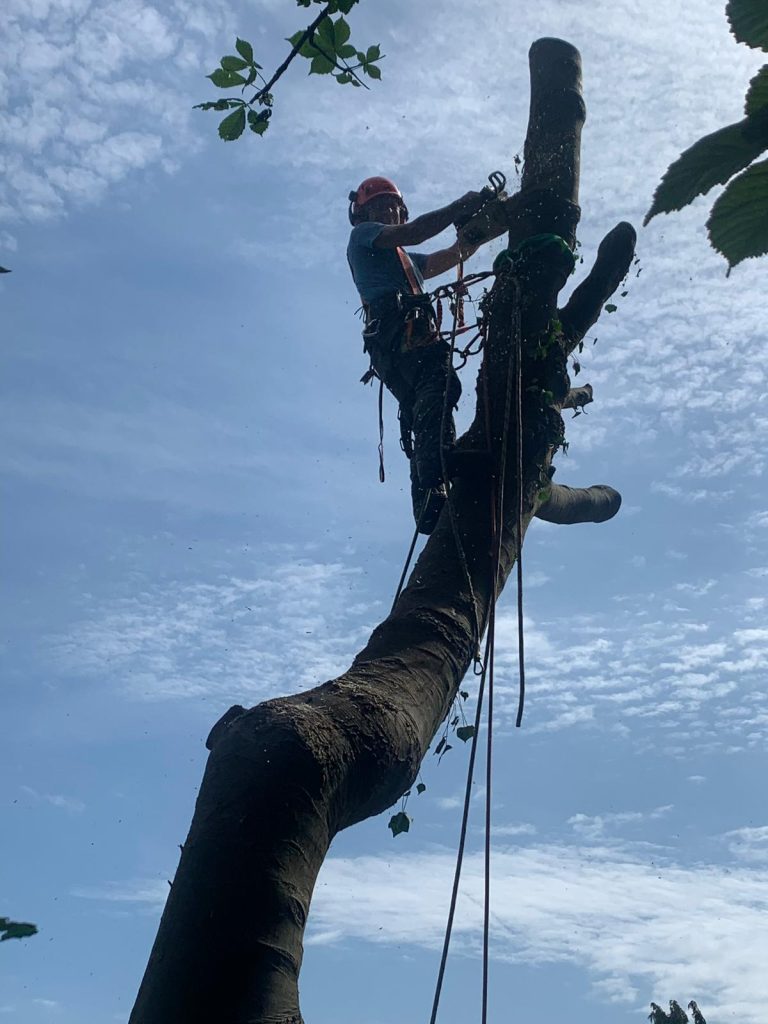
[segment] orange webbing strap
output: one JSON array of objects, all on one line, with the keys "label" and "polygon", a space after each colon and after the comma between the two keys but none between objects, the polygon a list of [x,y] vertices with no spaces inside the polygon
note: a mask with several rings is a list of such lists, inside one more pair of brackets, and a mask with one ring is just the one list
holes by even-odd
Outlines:
[{"label": "orange webbing strap", "polygon": [[418,280],[414,267],[410,258],[403,248],[398,246],[395,250],[402,266],[412,294],[416,295],[423,294],[423,290]]}]

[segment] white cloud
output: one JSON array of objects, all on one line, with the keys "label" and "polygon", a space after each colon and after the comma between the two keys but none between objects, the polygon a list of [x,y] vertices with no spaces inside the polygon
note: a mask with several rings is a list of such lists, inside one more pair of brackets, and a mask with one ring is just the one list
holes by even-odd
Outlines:
[{"label": "white cloud", "polygon": [[587,815],[583,813],[579,813],[570,817],[567,822],[578,836],[586,840],[594,841],[604,839],[609,832],[630,824],[635,825],[650,820],[655,820],[665,817],[673,809],[673,805],[662,805],[648,812],[608,812],[598,815]]},{"label": "white cloud", "polygon": [[24,785],[20,787],[33,801],[47,803],[56,808],[67,811],[71,813],[82,813],[86,807],[85,803],[80,799],[60,794],[43,794],[31,787]]},{"label": "white cloud", "polygon": [[[763,1024],[760,1010],[768,996],[764,966],[768,953],[768,931],[763,920],[768,887],[763,871],[738,867],[700,864],[688,867],[670,861],[656,852],[640,854],[603,846],[528,845],[497,850],[492,861],[491,957],[524,965],[566,964],[588,972],[597,998],[625,1004],[629,1011],[653,999],[664,1003],[672,992],[694,997],[714,1020],[737,1010],[743,1024]],[[383,856],[329,857],[322,868],[312,902],[306,946],[366,941],[376,945],[414,946],[434,950],[441,946],[456,854],[449,850]],[[483,853],[470,851],[465,858],[452,944],[469,956],[479,954],[482,927]],[[137,880],[76,889],[73,894],[88,899],[131,904],[159,913],[167,895],[167,882]]]},{"label": "white cloud", "polygon": [[371,629],[362,617],[372,610],[364,601],[352,601],[358,594],[360,570],[339,564],[297,560],[265,567],[262,575],[249,578],[225,577],[214,583],[150,586],[135,596],[119,600],[102,613],[92,608],[93,618],[86,618],[66,635],[52,638],[51,651],[69,672],[110,681],[138,699],[199,698],[214,695],[220,700],[247,701],[309,687],[343,672]]},{"label": "white cloud", "polygon": [[[598,997],[621,1000],[632,1010],[638,1002],[665,1001],[671,993],[689,993],[717,1019],[738,1005],[745,1024],[762,1024],[761,1009],[768,994],[764,965],[768,950],[768,934],[762,917],[768,886],[761,872],[705,866],[688,868],[600,848],[537,846],[499,852],[493,858],[491,947],[493,957],[525,964],[565,963],[584,969],[595,982]],[[436,950],[441,942],[453,863],[451,853],[422,853],[390,858],[329,859],[320,874],[310,917],[310,944],[316,934],[325,942],[366,940],[378,944],[411,944]],[[455,945],[467,952],[478,952],[482,919],[482,854],[467,856],[454,934]],[[353,898],[356,914],[348,913]]]},{"label": "white cloud", "polygon": [[65,212],[70,204],[101,200],[108,188],[135,171],[165,165],[173,154],[191,152],[202,143],[190,131],[192,82],[203,88],[202,54],[210,54],[211,40],[230,27],[229,6],[222,0],[209,0],[205,5],[177,1],[159,7],[146,0],[71,0],[56,3],[9,0],[4,6],[4,33],[0,48],[0,75],[4,75],[0,113],[0,128],[7,143],[0,182],[0,220],[41,220]]},{"label": "white cloud", "polygon": [[768,826],[760,826],[756,827],[745,827],[725,833],[724,838],[732,855],[747,862],[768,863]]}]

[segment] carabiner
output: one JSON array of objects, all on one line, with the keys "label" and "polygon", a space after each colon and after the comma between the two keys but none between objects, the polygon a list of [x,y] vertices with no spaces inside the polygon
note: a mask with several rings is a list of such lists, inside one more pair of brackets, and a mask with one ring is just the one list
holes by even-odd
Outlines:
[{"label": "carabiner", "polygon": [[490,183],[490,188],[492,191],[495,198],[506,188],[506,176],[500,171],[494,171],[487,176]]}]

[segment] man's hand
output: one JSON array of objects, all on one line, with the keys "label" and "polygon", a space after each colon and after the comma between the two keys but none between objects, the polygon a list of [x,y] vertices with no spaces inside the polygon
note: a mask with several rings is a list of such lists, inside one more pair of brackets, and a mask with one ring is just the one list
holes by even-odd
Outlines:
[{"label": "man's hand", "polygon": [[455,211],[454,220],[460,222],[469,220],[488,200],[488,196],[476,191],[469,191],[453,203],[452,207]]}]

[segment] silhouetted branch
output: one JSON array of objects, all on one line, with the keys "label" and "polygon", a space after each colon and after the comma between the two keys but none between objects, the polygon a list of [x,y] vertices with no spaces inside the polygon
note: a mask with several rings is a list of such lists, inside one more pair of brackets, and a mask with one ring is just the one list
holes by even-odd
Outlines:
[{"label": "silhouetted branch", "polygon": [[587,522],[598,523],[604,522],[614,517],[621,506],[621,494],[609,485],[593,485],[587,488],[573,488],[566,485],[552,484],[549,498],[535,512],[536,517],[545,521],[561,525],[568,525]]}]

